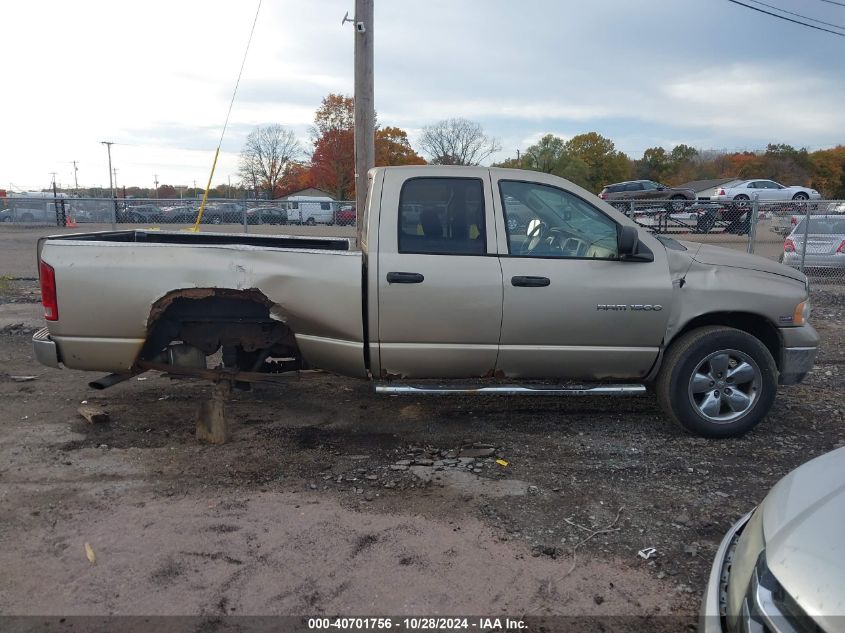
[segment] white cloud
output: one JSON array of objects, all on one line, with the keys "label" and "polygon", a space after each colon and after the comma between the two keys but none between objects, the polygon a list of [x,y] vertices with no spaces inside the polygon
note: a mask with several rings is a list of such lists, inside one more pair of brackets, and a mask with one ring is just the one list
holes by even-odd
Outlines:
[{"label": "white cloud", "polygon": [[[655,0],[646,4],[612,0],[596,3],[514,2],[494,0],[484,3],[432,0],[426,3],[382,2],[376,6],[376,107],[381,125],[401,125],[415,143],[422,127],[440,119],[461,116],[482,122],[487,133],[500,139],[510,155],[541,138],[540,130],[555,130],[563,138],[595,128],[611,138],[632,155],[651,145],[683,142],[700,147],[760,146],[775,141],[822,147],[840,142],[845,116],[840,48],[799,28],[757,20],[746,13],[693,0]],[[4,70],[0,187],[21,183],[29,187],[45,187],[53,170],[64,185],[73,181],[72,160],[78,160],[81,185],[108,184],[106,153],[99,140],[112,140],[119,182],[150,184],[153,173],[172,185],[206,181],[256,5],[218,0],[65,3],[57,1],[5,3],[3,45],[9,55]],[[349,0],[264,2],[214,182],[236,172],[237,151],[252,126],[273,122],[289,126],[307,145],[308,129],[321,97],[330,92],[352,93],[353,28],[339,24]],[[707,46],[691,45],[691,27],[716,23],[722,27],[707,30]],[[651,37],[642,36],[657,21],[690,26]]]}]

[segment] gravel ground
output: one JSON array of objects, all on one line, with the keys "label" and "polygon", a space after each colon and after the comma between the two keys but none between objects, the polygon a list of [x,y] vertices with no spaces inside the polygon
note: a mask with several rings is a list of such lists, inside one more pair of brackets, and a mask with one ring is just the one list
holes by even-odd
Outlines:
[{"label": "gravel ground", "polygon": [[[45,369],[32,359],[29,335],[38,324],[35,281],[5,279],[0,289],[0,609],[4,615],[277,614],[424,614],[635,615],[650,618],[652,630],[680,630],[678,621],[658,618],[669,613],[694,619],[715,549],[726,529],[760,500],[771,485],[795,466],[845,443],[842,410],[845,295],[828,288],[813,292],[814,322],[824,340],[816,366],[803,385],[782,388],[769,417],[746,437],[718,442],[691,437],[664,422],[652,397],[558,399],[377,397],[364,382],[307,372],[280,387],[262,386],[232,396],[233,441],[224,446],[203,445],[194,438],[195,410],[210,390],[207,384],[149,373],[101,393],[88,389],[89,373]],[[90,425],[76,414],[82,400],[109,410],[108,424]],[[657,552],[647,561],[636,553],[650,546]],[[89,563],[86,542],[97,560]]]}]

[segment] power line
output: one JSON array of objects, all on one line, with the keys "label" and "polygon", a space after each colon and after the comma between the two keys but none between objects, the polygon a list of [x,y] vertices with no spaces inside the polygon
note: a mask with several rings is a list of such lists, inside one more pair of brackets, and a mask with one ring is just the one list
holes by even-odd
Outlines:
[{"label": "power line", "polygon": [[748,1],[791,15],[820,24],[822,24],[833,27],[838,29],[845,30],[845,27],[835,24],[819,20],[783,9],[773,5],[768,4],[759,0],[748,0]]},{"label": "power line", "polygon": [[845,7],[845,3],[840,2],[833,0],[820,0],[820,1],[835,5],[841,6]]},{"label": "power line", "polygon": [[[737,0],[727,0],[730,2],[768,15],[797,24],[810,28],[826,32],[843,37],[845,37],[845,33],[835,31],[803,22],[761,9],[744,3]],[[824,0],[828,1],[832,2],[832,0]]]}]

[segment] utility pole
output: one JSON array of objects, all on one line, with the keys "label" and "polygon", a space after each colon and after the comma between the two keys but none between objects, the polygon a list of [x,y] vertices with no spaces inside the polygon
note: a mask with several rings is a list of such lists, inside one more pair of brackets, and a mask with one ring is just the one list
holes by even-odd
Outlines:
[{"label": "utility pole", "polygon": [[117,179],[117,175],[118,169],[116,168],[113,169],[114,177],[114,181],[113,185],[116,190],[118,187]]},{"label": "utility pole", "polygon": [[[374,9],[374,0],[355,0],[354,35],[354,135],[356,183],[356,214],[360,218],[364,211],[368,186],[368,170],[374,166],[375,159],[374,152],[375,116],[374,99],[374,27],[373,23]],[[359,243],[360,239],[361,223],[358,221]]]},{"label": "utility pole", "polygon": [[157,200],[158,194],[158,185],[159,183],[157,174],[154,174],[154,183],[155,187],[154,192],[154,196]]},{"label": "utility pole", "polygon": [[56,187],[56,176],[57,172],[49,172],[51,176],[51,186],[55,193]]},{"label": "utility pole", "polygon": [[74,182],[75,186],[74,188],[74,192],[78,197],[78,172],[77,161],[75,160],[73,161],[72,161],[74,168]]},{"label": "utility pole", "polygon": [[100,143],[106,145],[108,154],[109,174],[110,190],[114,206],[114,210],[112,218],[112,230],[116,230],[117,208],[117,204],[114,186],[111,157],[111,147],[114,143],[110,141],[103,141]]}]

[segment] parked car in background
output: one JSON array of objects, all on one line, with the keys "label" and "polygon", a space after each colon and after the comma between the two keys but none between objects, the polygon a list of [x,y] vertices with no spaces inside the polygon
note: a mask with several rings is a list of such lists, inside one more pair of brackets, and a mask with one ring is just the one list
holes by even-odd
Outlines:
[{"label": "parked car in background", "polygon": [[202,218],[202,222],[217,225],[227,223],[243,223],[244,206],[238,203],[224,202],[207,203],[204,209]]},{"label": "parked car in background", "polygon": [[787,201],[792,200],[797,201],[816,200],[821,199],[821,195],[814,189],[797,185],[787,187],[771,180],[746,180],[728,187],[719,187],[710,199],[719,202],[725,202],[746,203],[754,198],[755,193],[759,201]]},{"label": "parked car in background", "polygon": [[698,633],[815,633],[845,632],[845,551],[842,528],[845,523],[845,448],[840,448],[808,462],[789,473],[775,485],[756,509],[739,520],[727,533],[717,551],[703,599]]},{"label": "parked car in background", "polygon": [[695,190],[683,188],[673,188],[651,180],[634,180],[605,186],[598,196],[612,204],[615,201],[646,200],[670,200],[675,202],[665,206],[666,211],[683,211],[686,205],[684,201],[697,199]]},{"label": "parked car in background", "polygon": [[124,208],[119,208],[117,218],[117,222],[134,223],[156,223],[161,222],[163,215],[161,207],[151,204],[142,204],[138,205],[128,205]]},{"label": "parked car in background", "polygon": [[266,224],[283,225],[287,224],[287,211],[283,204],[274,206],[266,205],[264,206],[256,207],[247,211],[248,213],[252,213],[260,223]]},{"label": "parked car in background", "polygon": [[334,202],[332,198],[325,197],[293,196],[288,198],[288,222],[291,223],[312,225],[319,224],[324,224],[329,225],[334,223]]},{"label": "parked car in background", "polygon": [[195,223],[197,212],[191,205],[182,205],[164,207],[162,210],[162,223],[176,223],[180,224],[191,223]]},{"label": "parked car in background", "polygon": [[772,215],[771,230],[776,233],[785,236],[789,234],[803,217],[806,217],[808,211],[813,215],[824,215],[843,214],[845,217],[845,202],[838,201],[827,203],[821,203],[814,205],[808,210],[806,204],[788,205],[782,208],[778,208],[774,209]]},{"label": "parked car in background", "polygon": [[343,205],[337,212],[335,221],[337,225],[344,226],[355,225],[357,222],[357,216],[355,207],[351,205]]},{"label": "parked car in background", "polygon": [[[795,267],[800,266],[803,257],[804,266],[808,268],[822,268],[845,269],[845,215],[836,214],[830,215],[810,216],[807,227],[807,218],[803,218],[797,223],[784,242],[784,252],[782,258],[782,263]],[[805,231],[806,233],[806,253],[803,253],[804,249]]]}]

